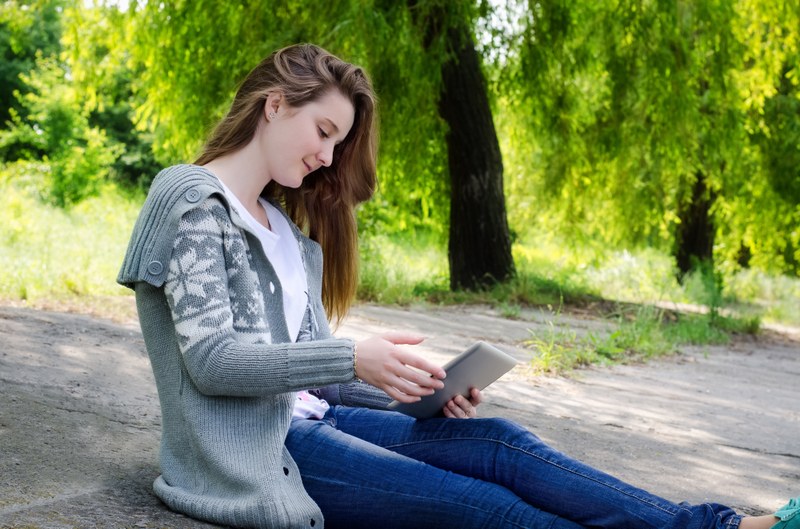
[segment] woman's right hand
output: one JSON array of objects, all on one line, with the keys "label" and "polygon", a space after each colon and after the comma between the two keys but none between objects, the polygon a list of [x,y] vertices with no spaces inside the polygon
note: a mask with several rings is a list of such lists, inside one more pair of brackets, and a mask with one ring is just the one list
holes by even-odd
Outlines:
[{"label": "woman's right hand", "polygon": [[422,397],[433,393],[444,385],[441,379],[446,377],[443,369],[419,356],[402,349],[397,345],[416,345],[423,341],[423,337],[414,334],[397,332],[386,334],[357,342],[357,355],[356,376],[370,384],[383,390],[396,401],[408,403],[418,401]]}]

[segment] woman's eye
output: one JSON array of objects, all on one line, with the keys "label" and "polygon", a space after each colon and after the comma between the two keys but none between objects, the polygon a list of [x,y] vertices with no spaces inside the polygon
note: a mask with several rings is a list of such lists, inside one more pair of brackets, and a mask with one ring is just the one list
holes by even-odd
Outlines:
[{"label": "woman's eye", "polygon": [[322,128],[318,128],[318,131],[321,138],[326,139],[329,137],[328,133],[323,130]]}]

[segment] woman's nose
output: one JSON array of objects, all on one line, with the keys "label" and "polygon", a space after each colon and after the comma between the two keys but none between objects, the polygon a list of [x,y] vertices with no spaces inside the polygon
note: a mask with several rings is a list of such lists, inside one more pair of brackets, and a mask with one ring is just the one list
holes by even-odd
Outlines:
[{"label": "woman's nose", "polygon": [[318,160],[323,166],[328,167],[332,164],[333,158],[333,153],[334,147],[331,143],[326,145],[324,145],[318,156]]}]

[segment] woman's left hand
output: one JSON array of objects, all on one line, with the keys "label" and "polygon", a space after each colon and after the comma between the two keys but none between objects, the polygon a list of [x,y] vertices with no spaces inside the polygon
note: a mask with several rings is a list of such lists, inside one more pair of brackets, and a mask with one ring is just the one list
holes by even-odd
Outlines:
[{"label": "woman's left hand", "polygon": [[460,395],[453,398],[444,406],[443,411],[446,418],[473,418],[477,417],[477,407],[482,401],[482,394],[478,389],[472,388],[470,392],[470,398],[468,399]]}]

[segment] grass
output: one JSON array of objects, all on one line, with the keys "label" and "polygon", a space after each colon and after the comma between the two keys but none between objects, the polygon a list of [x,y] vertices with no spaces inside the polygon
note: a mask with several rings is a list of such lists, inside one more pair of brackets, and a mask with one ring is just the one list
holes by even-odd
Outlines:
[{"label": "grass", "polygon": [[449,292],[446,245],[431,236],[417,235],[409,239],[376,235],[361,241],[361,277],[358,299],[380,303],[406,305],[425,302],[436,304],[490,304],[506,317],[517,318],[524,306],[578,306],[600,301],[607,301],[685,310],[703,311],[711,309],[715,316],[726,316],[715,324],[732,326],[742,332],[758,327],[761,321],[800,326],[800,279],[783,276],[775,277],[751,270],[736,272],[721,285],[700,273],[690,275],[681,286],[676,279],[670,257],[652,250],[608,252],[604,255],[593,249],[572,248],[557,241],[529,240],[514,246],[517,275],[510,281],[480,292]]},{"label": "grass", "polygon": [[26,189],[11,185],[4,185],[0,194],[0,210],[3,216],[0,233],[0,296],[7,299],[28,300],[56,297],[118,295],[128,291],[116,285],[115,280],[140,203],[139,199],[127,197],[111,188],[100,197],[89,198],[67,211],[46,205]]},{"label": "grass", "polygon": [[[758,333],[763,321],[800,327],[800,280],[783,276],[777,278],[751,269],[729,275],[723,284],[710,275],[696,274],[680,285],[675,279],[670,257],[653,250],[610,252],[597,248],[575,247],[543,236],[518,241],[513,250],[518,274],[510,281],[479,292],[450,292],[446,244],[432,234],[413,232],[397,236],[374,234],[361,240],[361,276],[358,299],[384,304],[481,304],[493,306],[504,318],[523,319],[526,307],[559,307],[566,312],[581,308],[606,321],[608,332],[581,334],[563,327],[556,312],[547,333],[530,339],[527,346],[536,351],[535,369],[545,372],[561,372],[589,363],[607,363],[668,354],[683,345],[723,343],[734,333]],[[143,196],[129,196],[110,186],[100,197],[90,198],[67,210],[51,207],[38,200],[34,187],[24,178],[12,178],[0,168],[0,210],[4,218],[0,225],[0,298],[42,306],[65,304],[96,306],[92,299],[102,299],[110,307],[127,307],[131,304],[106,302],[114,298],[130,297],[130,292],[114,283]]]},{"label": "grass", "polygon": [[582,335],[559,321],[559,315],[547,322],[547,332],[537,331],[523,344],[531,350],[532,357],[530,364],[536,373],[563,374],[577,368],[593,364],[627,363],[633,361],[640,361],[675,353],[684,345],[719,345],[728,343],[733,332],[757,332],[757,328],[743,326],[739,319],[707,314],[687,314],[670,312],[650,306],[638,306],[606,317],[608,325],[605,332],[592,331]]},{"label": "grass", "polygon": [[518,317],[521,307],[533,305],[554,305],[560,303],[577,303],[593,298],[593,293],[574,270],[556,266],[551,262],[531,262],[524,260],[519,248],[515,248],[516,276],[507,282],[482,291],[474,292],[453,292],[449,290],[448,258],[444,244],[432,236],[416,235],[410,239],[380,235],[374,235],[361,242],[361,273],[358,298],[365,301],[404,305],[423,302],[438,304],[488,304],[499,308],[508,317]]},{"label": "grass", "polygon": [[[674,353],[687,345],[714,345],[728,343],[734,334],[759,334],[763,320],[788,315],[787,320],[777,320],[790,325],[799,325],[800,280],[783,277],[772,279],[782,285],[782,289],[763,288],[772,284],[769,277],[748,271],[737,274],[724,285],[706,272],[690,275],[682,285],[676,280],[670,258],[649,249],[635,254],[627,251],[600,256],[584,249],[573,249],[545,240],[514,246],[517,276],[508,282],[480,292],[449,292],[446,267],[447,256],[443,246],[430,240],[410,241],[382,236],[372,238],[364,244],[360,298],[367,301],[405,305],[416,303],[449,304],[487,304],[494,307],[503,318],[522,319],[524,306],[561,307],[549,323],[547,332],[532,335],[525,345],[532,350],[532,366],[536,372],[564,373],[581,366],[641,360]],[[608,331],[581,334],[561,323],[560,311],[586,306],[596,316],[604,318]],[[753,284],[753,277],[763,284]]]}]

